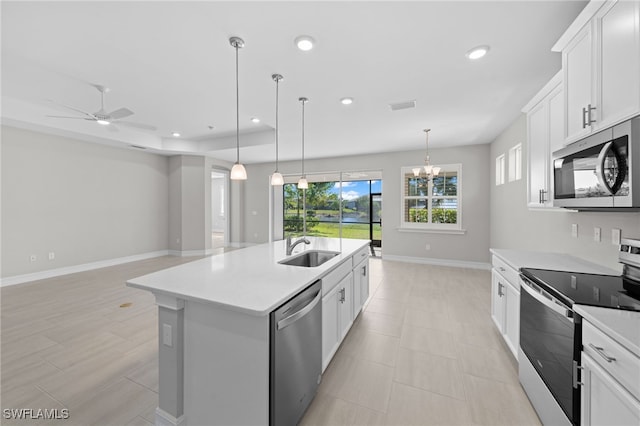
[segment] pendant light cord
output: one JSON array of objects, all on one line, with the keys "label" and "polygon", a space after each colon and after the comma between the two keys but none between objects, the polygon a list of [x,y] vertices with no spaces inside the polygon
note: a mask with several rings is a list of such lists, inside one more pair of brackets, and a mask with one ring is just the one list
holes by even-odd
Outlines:
[{"label": "pendant light cord", "polygon": [[239,47],[236,43],[235,47],[236,55],[236,131],[237,153],[237,159],[236,163],[239,163],[239,84],[238,61],[238,51]]},{"label": "pendant light cord", "polygon": [[279,101],[279,84],[280,78],[276,78],[276,108],[275,127],[275,131],[276,153],[276,166],[275,171],[278,172],[278,119],[279,113],[278,109]]},{"label": "pendant light cord", "polygon": [[304,164],[304,145],[305,126],[304,122],[305,114],[305,100],[302,100],[302,177],[306,176],[305,175]]}]

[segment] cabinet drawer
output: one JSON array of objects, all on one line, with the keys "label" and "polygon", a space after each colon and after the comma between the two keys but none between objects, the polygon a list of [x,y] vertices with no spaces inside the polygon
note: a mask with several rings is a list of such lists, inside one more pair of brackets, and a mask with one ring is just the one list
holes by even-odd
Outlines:
[{"label": "cabinet drawer", "polygon": [[519,272],[514,269],[505,262],[500,258],[494,255],[492,258],[492,264],[493,268],[497,270],[509,283],[519,290]]},{"label": "cabinet drawer", "polygon": [[323,277],[321,278],[322,284],[322,288],[323,296],[328,294],[342,279],[352,271],[352,264],[348,259],[342,263]]},{"label": "cabinet drawer", "polygon": [[353,255],[352,260],[352,268],[354,268],[363,260],[368,258],[369,254],[369,246],[365,246]]},{"label": "cabinet drawer", "polygon": [[631,393],[635,398],[640,399],[640,359],[631,352],[585,320],[583,323],[583,334],[582,338],[583,352],[589,355],[599,365],[609,373]]}]

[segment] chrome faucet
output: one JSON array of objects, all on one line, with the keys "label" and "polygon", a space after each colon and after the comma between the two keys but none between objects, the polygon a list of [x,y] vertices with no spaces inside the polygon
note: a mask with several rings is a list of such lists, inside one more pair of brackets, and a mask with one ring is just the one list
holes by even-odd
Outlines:
[{"label": "chrome faucet", "polygon": [[307,246],[311,242],[305,237],[304,236],[292,243],[291,240],[291,236],[287,236],[286,241],[286,254],[287,256],[291,255],[293,250],[295,246],[301,243],[307,244]]}]

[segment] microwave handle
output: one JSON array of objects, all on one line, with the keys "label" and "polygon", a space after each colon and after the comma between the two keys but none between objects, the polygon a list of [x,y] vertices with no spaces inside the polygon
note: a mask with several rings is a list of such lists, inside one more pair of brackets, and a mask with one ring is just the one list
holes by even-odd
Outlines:
[{"label": "microwave handle", "polygon": [[[599,154],[596,165],[596,174],[599,184],[608,191],[610,195],[616,195],[620,188],[624,180],[626,172],[626,165],[624,159],[619,154],[613,145],[613,141],[609,141],[604,145]],[[612,151],[618,163],[618,174],[612,187],[606,181],[604,177],[604,164],[609,151]]]}]

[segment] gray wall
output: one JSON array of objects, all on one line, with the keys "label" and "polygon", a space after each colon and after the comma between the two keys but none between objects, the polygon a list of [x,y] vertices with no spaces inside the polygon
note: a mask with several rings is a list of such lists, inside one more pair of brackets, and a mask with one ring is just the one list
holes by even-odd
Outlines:
[{"label": "gray wall", "polygon": [[[2,277],[11,276],[152,252],[167,249],[169,204],[168,171],[168,158],[140,151],[120,149],[11,127],[2,126]],[[48,261],[48,252],[55,252],[55,260]],[[37,256],[37,262],[29,262],[32,254]]]},{"label": "gray wall", "polygon": [[[422,165],[425,151],[415,151],[310,160],[305,162],[305,169],[308,173],[334,171],[383,170],[383,256],[388,255],[424,259],[443,259],[467,262],[489,262],[489,189],[487,183],[490,179],[489,168],[489,145],[477,145],[444,149],[435,149],[430,152],[432,164],[462,163],[462,188],[463,227],[467,232],[463,235],[442,234],[415,232],[398,232],[400,223],[401,177],[400,169],[404,166]],[[269,195],[269,175],[273,172],[274,163],[247,166],[248,179],[244,184],[244,241],[256,243],[268,241]],[[279,169],[284,174],[300,173],[300,162],[281,162]],[[425,249],[426,244],[432,245],[430,250]]]},{"label": "gray wall", "polygon": [[[526,144],[526,117],[524,113],[491,144],[491,178],[490,182],[491,214],[491,232],[490,243],[492,248],[524,249],[531,250],[568,253],[613,268],[618,268],[617,257],[617,246],[611,245],[611,228],[618,228],[622,230],[622,236],[640,238],[640,213],[606,213],[528,210],[527,205],[527,188],[526,175],[527,167]],[[503,153],[507,153],[509,148],[518,143],[523,143],[523,179],[495,187],[495,157]],[[593,237],[593,227],[601,227],[602,242],[594,242]],[[578,223],[578,238],[571,237],[571,226]]]}]

